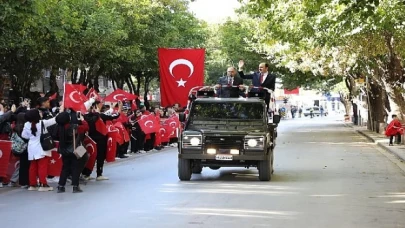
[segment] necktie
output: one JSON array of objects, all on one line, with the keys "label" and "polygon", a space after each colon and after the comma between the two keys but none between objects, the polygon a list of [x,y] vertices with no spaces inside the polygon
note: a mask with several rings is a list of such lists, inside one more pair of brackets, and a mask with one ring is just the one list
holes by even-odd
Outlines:
[{"label": "necktie", "polygon": [[231,85],[232,79],[231,77],[228,77],[228,85]]},{"label": "necktie", "polygon": [[263,81],[264,75],[262,72],[260,75],[260,82],[262,85]]}]

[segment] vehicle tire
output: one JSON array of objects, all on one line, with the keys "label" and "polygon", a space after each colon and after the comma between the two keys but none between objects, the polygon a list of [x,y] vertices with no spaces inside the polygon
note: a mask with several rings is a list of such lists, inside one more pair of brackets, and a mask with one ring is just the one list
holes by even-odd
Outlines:
[{"label": "vehicle tire", "polygon": [[271,179],[271,175],[272,169],[271,160],[266,160],[264,161],[259,161],[258,166],[259,176],[259,180],[262,181],[270,181]]},{"label": "vehicle tire", "polygon": [[275,153],[271,152],[271,169],[272,167],[271,174],[275,173],[274,172],[274,154]]},{"label": "vehicle tire", "polygon": [[213,170],[217,170],[220,169],[220,166],[209,166],[209,168]]},{"label": "vehicle tire", "polygon": [[202,170],[203,170],[203,166],[197,164],[193,166],[192,171],[193,174],[201,174]]},{"label": "vehicle tire", "polygon": [[181,181],[189,181],[191,178],[192,173],[191,166],[191,162],[189,159],[185,159],[179,158],[178,161],[178,176]]}]

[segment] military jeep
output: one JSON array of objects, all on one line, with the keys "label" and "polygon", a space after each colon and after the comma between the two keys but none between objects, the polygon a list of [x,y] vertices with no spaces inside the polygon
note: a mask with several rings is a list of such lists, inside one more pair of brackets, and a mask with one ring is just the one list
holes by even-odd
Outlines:
[{"label": "military jeep", "polygon": [[182,115],[179,116],[180,121],[184,123],[184,129],[181,133],[179,138],[178,171],[178,176],[180,180],[187,181],[191,179],[192,174],[201,174],[203,167],[208,167],[214,170],[224,167],[257,167],[259,174],[259,180],[264,181],[270,181],[273,169],[275,141],[277,136],[277,126],[280,121],[279,115],[273,115],[271,119],[266,112],[266,105],[263,99],[249,98],[225,98],[208,97],[204,98],[197,98],[191,103],[188,116]]}]

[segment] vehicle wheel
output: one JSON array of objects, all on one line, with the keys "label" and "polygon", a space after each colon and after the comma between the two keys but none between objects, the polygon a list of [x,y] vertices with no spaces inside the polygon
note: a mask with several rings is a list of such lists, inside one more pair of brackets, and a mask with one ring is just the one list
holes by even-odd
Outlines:
[{"label": "vehicle wheel", "polygon": [[221,168],[218,166],[210,166],[209,168],[213,170],[217,170]]},{"label": "vehicle wheel", "polygon": [[191,161],[187,159],[183,159],[179,158],[178,161],[178,176],[181,181],[189,181],[191,178],[192,173],[191,166]]},{"label": "vehicle wheel", "polygon": [[203,166],[202,166],[198,164],[197,164],[193,166],[192,171],[193,174],[201,174],[202,170],[203,170]]},{"label": "vehicle wheel", "polygon": [[259,161],[258,166],[259,176],[259,180],[262,181],[269,181],[271,180],[271,176],[272,168],[271,160],[267,160],[265,161]]}]

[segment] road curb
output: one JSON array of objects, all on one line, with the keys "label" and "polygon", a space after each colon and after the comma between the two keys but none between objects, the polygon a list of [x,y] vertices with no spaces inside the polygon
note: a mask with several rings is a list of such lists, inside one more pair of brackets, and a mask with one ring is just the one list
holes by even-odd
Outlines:
[{"label": "road curb", "polygon": [[160,150],[139,154],[134,154],[128,158],[115,160],[114,162],[105,162],[105,166],[111,166],[111,165],[123,163],[135,160],[138,158],[144,157],[156,154],[165,152],[170,150],[171,149],[175,149],[178,147],[167,147]]},{"label": "road curb", "polygon": [[399,153],[394,149],[395,147],[391,149],[390,147],[386,145],[385,139],[383,143],[382,140],[379,140],[374,138],[361,130],[356,130],[357,133],[361,135],[367,139],[371,142],[372,142],[385,151],[392,154],[399,159],[404,162],[405,160],[405,155]]}]

